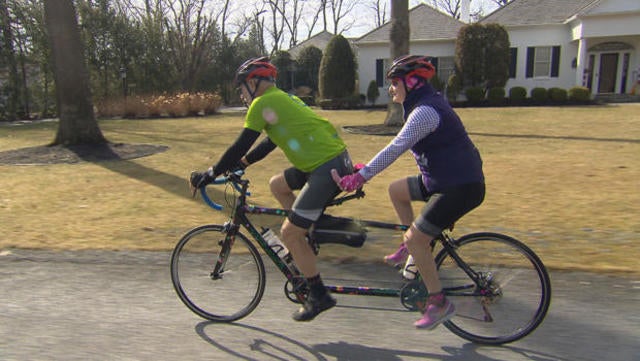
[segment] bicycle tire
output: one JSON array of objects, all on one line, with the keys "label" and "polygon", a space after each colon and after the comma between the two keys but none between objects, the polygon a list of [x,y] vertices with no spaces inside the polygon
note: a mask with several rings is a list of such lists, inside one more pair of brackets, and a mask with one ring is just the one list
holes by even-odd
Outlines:
[{"label": "bicycle tire", "polygon": [[266,281],[264,263],[258,251],[248,238],[239,232],[237,233],[229,254],[224,261],[223,272],[217,277],[212,276],[212,272],[216,263],[221,259],[221,253],[226,234],[225,227],[218,225],[204,225],[188,231],[179,241],[175,247],[171,259],[171,277],[174,288],[182,302],[193,312],[205,319],[220,322],[231,322],[247,316],[257,307],[263,297]]},{"label": "bicycle tire", "polygon": [[540,258],[528,247],[521,242],[508,236],[496,233],[474,233],[462,237],[456,241],[456,253],[476,272],[480,272],[489,287],[482,288],[475,284],[444,249],[437,254],[436,261],[443,288],[448,297],[456,306],[456,316],[443,324],[452,332],[465,339],[478,344],[499,345],[519,340],[533,332],[541,323],[546,315],[551,301],[551,285],[548,273]]}]

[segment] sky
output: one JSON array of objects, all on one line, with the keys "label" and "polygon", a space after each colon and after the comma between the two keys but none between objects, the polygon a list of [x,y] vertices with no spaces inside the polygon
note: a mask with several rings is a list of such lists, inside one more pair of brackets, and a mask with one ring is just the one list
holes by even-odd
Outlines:
[{"label": "sky", "polygon": [[[352,28],[343,34],[348,37],[359,37],[367,33],[375,28],[375,24],[370,20],[373,18],[370,16],[360,16],[361,21],[356,19],[356,22]],[[471,5],[470,9],[472,13],[479,9],[483,9],[483,14],[487,15],[496,9],[497,5],[493,2],[489,0],[471,0]],[[409,0],[409,7],[412,8],[424,2],[430,6],[433,2],[429,0]],[[364,11],[367,15],[373,11],[369,9],[365,8],[359,11],[355,11],[352,13],[361,15]],[[387,9],[387,14],[389,14],[391,10]]]}]

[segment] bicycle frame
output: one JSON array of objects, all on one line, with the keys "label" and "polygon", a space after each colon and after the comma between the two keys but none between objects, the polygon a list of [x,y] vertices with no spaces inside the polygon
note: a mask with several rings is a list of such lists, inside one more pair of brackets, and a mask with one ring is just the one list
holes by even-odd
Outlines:
[{"label": "bicycle frame", "polygon": [[[261,234],[252,223],[248,216],[258,214],[286,217],[290,211],[281,208],[261,207],[247,204],[247,198],[249,181],[241,178],[238,174],[232,173],[228,176],[239,194],[233,209],[230,222],[225,223],[227,234],[225,242],[231,246],[240,227],[245,228],[264,251],[292,286],[298,300],[302,300],[305,296],[301,293],[305,283],[304,279],[299,275],[294,273],[289,267],[271,248]],[[394,297],[400,296],[401,289],[362,286],[358,287],[341,285],[325,285],[332,292],[338,294],[371,296]],[[479,277],[455,252],[455,240],[444,233],[433,239],[430,246],[434,249],[439,240],[444,250],[451,255],[461,269],[471,277],[476,283]],[[374,228],[401,231],[406,231],[409,227],[405,225],[369,220],[357,220],[361,225]],[[360,189],[355,194],[342,196],[331,201],[327,206],[337,206],[349,200],[364,197],[364,192]],[[204,188],[201,188],[201,195],[206,203],[214,209],[222,209],[210,199]],[[212,273],[212,277],[217,277],[217,273],[224,268],[224,261],[226,255],[222,255],[221,260]],[[474,284],[454,289],[444,289],[445,294],[472,288]],[[223,183],[226,179],[217,183]],[[470,297],[476,294],[469,294]]]},{"label": "bicycle frame", "polygon": [[[477,232],[455,238],[446,230],[429,243],[439,273],[443,276],[443,291],[446,296],[458,297],[455,301],[464,312],[443,324],[453,333],[465,339],[482,344],[499,345],[521,339],[537,328],[545,317],[551,301],[550,277],[539,257],[523,243],[509,236],[490,232]],[[214,180],[215,185],[229,183],[235,190],[229,218],[223,225],[213,224],[193,228],[182,237],[174,249],[171,260],[171,279],[178,295],[188,308],[200,316],[213,321],[231,322],[246,316],[254,310],[263,296],[265,281],[264,254],[269,258],[286,278],[284,290],[286,297],[291,301],[299,303],[306,301],[309,291],[305,277],[288,257],[281,259],[264,238],[261,231],[253,225],[250,215],[271,215],[285,218],[290,212],[280,208],[261,207],[247,204],[249,180],[242,179],[243,171]],[[398,297],[401,304],[410,311],[423,311],[429,292],[419,274],[415,279],[393,285],[397,288],[367,287],[377,281],[362,279],[341,281],[352,285],[326,285],[333,294]],[[355,238],[331,236],[331,232],[343,230],[332,226],[356,222],[367,228],[404,232],[409,227],[398,224],[342,217],[330,217],[326,223],[318,222],[318,229],[312,229],[309,238],[313,248],[325,243],[335,243],[355,247],[361,246],[364,238],[359,227],[345,227]],[[218,242],[211,246],[215,249],[213,269],[208,276],[215,281],[210,289],[201,271],[203,264],[208,272],[212,258],[202,264],[198,243]],[[224,303],[216,304],[215,291],[237,292],[237,296],[245,298],[239,309],[232,310]],[[359,189],[356,193],[334,199],[328,206],[339,205],[348,200],[363,197],[365,192]],[[236,241],[250,254],[249,258],[230,256]],[[214,209],[221,210],[222,206],[212,202],[204,188],[200,192],[205,202]],[[243,272],[251,272],[258,277],[247,280],[249,289],[245,291]],[[219,236],[209,232],[224,233],[224,240]],[[517,317],[504,317],[505,312]],[[245,228],[250,235],[240,231]]]}]

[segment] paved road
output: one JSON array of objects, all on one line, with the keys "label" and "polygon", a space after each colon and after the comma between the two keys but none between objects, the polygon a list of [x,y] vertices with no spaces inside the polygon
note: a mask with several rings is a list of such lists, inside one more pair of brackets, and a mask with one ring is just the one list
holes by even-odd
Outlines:
[{"label": "paved road", "polygon": [[[339,306],[310,323],[296,323],[288,317],[296,307],[283,297],[283,277],[274,272],[269,273],[267,291],[262,303],[254,313],[234,324],[216,324],[204,321],[187,309],[177,298],[171,285],[168,267],[169,254],[150,252],[51,252],[15,250],[0,253],[0,360],[329,360],[379,360],[516,361],[523,360],[546,361],[619,361],[640,360],[640,281],[582,273],[552,273],[554,296],[549,314],[540,328],[525,339],[502,347],[477,346],[459,338],[442,326],[431,332],[414,330],[411,324],[417,315],[403,310],[397,299],[338,295]],[[392,271],[382,265],[341,266],[325,263],[320,265],[324,273],[350,274],[372,272],[383,275]]]}]

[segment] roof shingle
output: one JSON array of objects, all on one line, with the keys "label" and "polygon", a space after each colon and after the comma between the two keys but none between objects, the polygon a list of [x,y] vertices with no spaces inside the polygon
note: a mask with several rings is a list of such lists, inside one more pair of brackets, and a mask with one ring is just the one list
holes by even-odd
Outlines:
[{"label": "roof shingle", "polygon": [[[421,4],[409,10],[410,36],[410,41],[423,40],[450,39],[456,39],[459,29],[466,24],[425,4]],[[391,22],[388,22],[380,27],[364,35],[355,41],[358,44],[381,42],[388,42],[390,38]]]},{"label": "roof shingle", "polygon": [[568,19],[577,14],[586,7],[600,0],[514,0],[503,7],[488,15],[479,22],[484,23],[498,23],[504,26],[532,25],[555,24],[562,24]]}]

